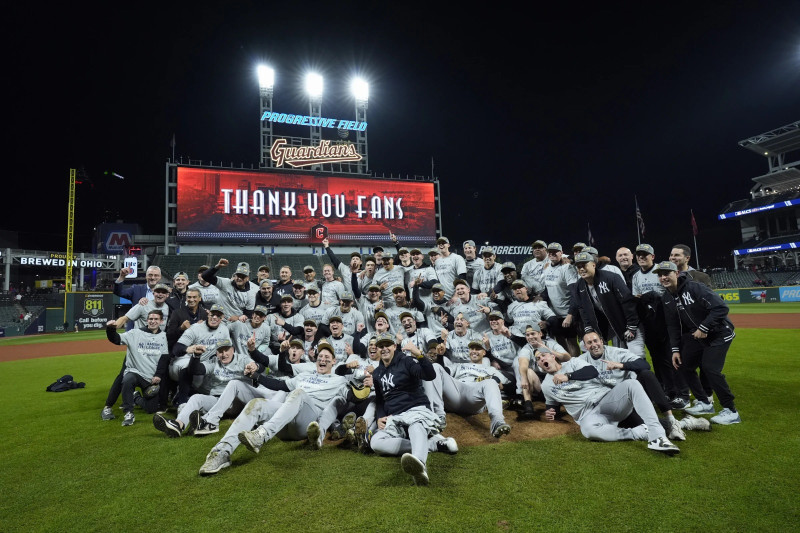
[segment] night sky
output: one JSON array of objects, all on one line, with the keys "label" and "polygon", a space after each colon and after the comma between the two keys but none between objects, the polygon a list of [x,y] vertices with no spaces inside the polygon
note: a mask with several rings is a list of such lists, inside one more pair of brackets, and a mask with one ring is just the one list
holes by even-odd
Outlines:
[{"label": "night sky", "polygon": [[[538,238],[570,245],[586,239],[589,222],[600,253],[613,256],[618,245],[636,245],[634,198],[637,194],[646,225],[645,241],[655,246],[659,260],[676,241],[691,244],[690,208],[701,230],[697,238],[702,266],[733,266],[729,251],[738,244],[738,223],[716,221],[719,210],[730,201],[746,197],[755,177],[768,172],[767,160],[737,145],[738,141],[800,120],[800,2],[685,3],[589,8],[572,3],[528,10],[482,4],[480,9],[454,4],[451,9],[347,2],[232,2],[212,8],[198,2],[174,7],[108,4],[99,11],[82,8],[13,8],[7,19],[6,45],[7,124],[6,214],[0,229],[20,231],[20,247],[65,250],[69,167],[84,167],[89,182],[78,187],[76,250],[89,250],[92,227],[107,217],[140,223],[146,233],[163,234],[164,171],[174,133],[177,157],[257,166],[259,155],[259,106],[255,66],[263,61],[276,69],[275,111],[307,114],[301,79],[310,68],[326,77],[322,116],[353,119],[353,103],[346,87],[356,72],[371,82],[368,122],[370,168],[379,174],[430,175],[432,157],[441,183],[444,234],[459,243],[466,238],[502,245],[526,245]],[[119,172],[125,180],[104,177],[105,170]]]}]

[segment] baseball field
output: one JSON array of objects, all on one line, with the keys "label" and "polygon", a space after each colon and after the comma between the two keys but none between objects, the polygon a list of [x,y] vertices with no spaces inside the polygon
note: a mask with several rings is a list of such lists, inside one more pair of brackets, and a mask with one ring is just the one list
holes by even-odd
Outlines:
[{"label": "baseball field", "polygon": [[[152,427],[151,417],[138,409],[135,425],[123,428],[117,404],[117,420],[103,422],[99,413],[125,353],[106,341],[104,333],[69,333],[0,340],[0,422],[4,439],[0,454],[0,531],[123,531],[148,527],[166,531],[261,531],[280,530],[347,531],[566,531],[791,531],[800,529],[800,466],[800,367],[796,352],[800,334],[800,304],[742,304],[730,306],[738,334],[728,355],[726,372],[744,423],[688,433],[679,455],[671,458],[652,452],[641,442],[597,443],[584,440],[571,422],[515,422],[513,412],[507,412],[513,438],[496,441],[488,437],[482,417],[466,420],[449,414],[446,435],[455,435],[461,448],[457,455],[431,454],[428,461],[431,486],[417,488],[400,469],[398,459],[363,455],[331,444],[316,452],[300,442],[270,441],[257,456],[240,447],[233,456],[233,467],[205,479],[196,473],[216,437],[169,439]],[[62,393],[45,393],[45,387],[66,373],[87,387]]]}]

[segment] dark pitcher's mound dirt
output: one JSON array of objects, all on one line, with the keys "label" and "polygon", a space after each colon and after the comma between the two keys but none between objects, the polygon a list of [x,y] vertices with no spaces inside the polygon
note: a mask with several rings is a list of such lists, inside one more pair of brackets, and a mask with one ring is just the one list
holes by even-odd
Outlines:
[{"label": "dark pitcher's mound dirt", "polygon": [[537,415],[541,414],[541,419],[521,421],[516,420],[517,415],[516,411],[504,410],[505,422],[511,426],[511,432],[499,439],[492,437],[489,431],[490,423],[488,413],[483,413],[468,417],[464,417],[451,413],[447,413],[447,425],[442,435],[455,438],[459,446],[468,446],[492,444],[507,441],[525,441],[550,438],[569,433],[579,433],[579,429],[569,416],[564,416],[562,420],[551,422],[544,420],[544,403],[533,402],[536,408]]}]

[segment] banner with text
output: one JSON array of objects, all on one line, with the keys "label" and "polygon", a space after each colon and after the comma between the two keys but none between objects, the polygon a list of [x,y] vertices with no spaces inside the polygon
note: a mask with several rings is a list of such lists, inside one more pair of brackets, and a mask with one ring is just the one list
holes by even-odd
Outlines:
[{"label": "banner with text", "polygon": [[177,238],[179,243],[215,242],[252,243],[318,244],[326,234],[332,243],[349,244],[387,243],[389,232],[397,234],[404,244],[430,245],[435,239],[436,219],[434,183],[266,171],[224,171],[209,169],[177,167]]}]

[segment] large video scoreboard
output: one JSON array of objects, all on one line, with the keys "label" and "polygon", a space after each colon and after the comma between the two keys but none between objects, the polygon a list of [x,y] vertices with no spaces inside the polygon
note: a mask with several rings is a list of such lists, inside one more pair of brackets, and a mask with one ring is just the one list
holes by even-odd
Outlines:
[{"label": "large video scoreboard", "polygon": [[275,171],[240,171],[177,166],[177,243],[210,243],[305,244],[318,243],[325,235],[334,243],[358,245],[387,241],[389,231],[397,234],[405,245],[432,243],[436,239],[436,183]]}]

